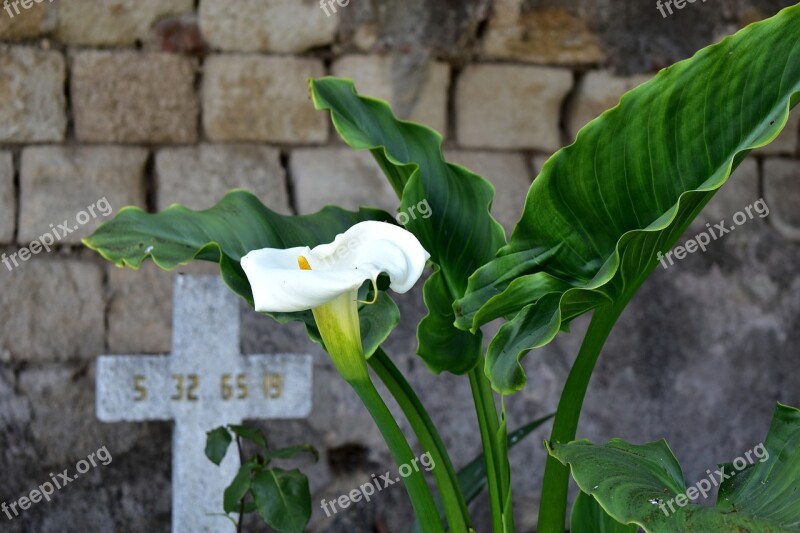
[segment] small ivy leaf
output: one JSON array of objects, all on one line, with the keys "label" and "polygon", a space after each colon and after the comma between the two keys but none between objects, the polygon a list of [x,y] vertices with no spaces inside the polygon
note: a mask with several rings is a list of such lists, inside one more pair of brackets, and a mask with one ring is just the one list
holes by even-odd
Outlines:
[{"label": "small ivy leaf", "polygon": [[228,448],[232,441],[232,437],[226,428],[222,427],[215,428],[207,433],[207,440],[205,450],[206,455],[215,465],[220,465],[226,454]]},{"label": "small ivy leaf", "polygon": [[301,453],[310,453],[314,458],[314,462],[318,462],[320,454],[318,450],[310,445],[307,444],[303,445],[299,445],[282,448],[274,450],[268,450],[264,455],[265,460],[279,459],[289,459]]},{"label": "small ivy leaf", "polygon": [[237,474],[231,483],[225,490],[223,500],[224,511],[227,513],[234,513],[240,511],[242,501],[250,490],[251,484],[252,474],[254,466],[251,462],[242,465]]},{"label": "small ivy leaf", "polygon": [[251,491],[253,495],[257,511],[266,524],[280,533],[302,533],[311,516],[311,496],[307,477],[298,470],[287,471],[277,468],[272,469],[266,468],[256,473],[251,486]]},{"label": "small ivy leaf", "polygon": [[262,448],[267,448],[267,444],[266,439],[263,434],[259,429],[253,427],[241,425],[232,425],[228,428],[239,437],[249,440]]}]

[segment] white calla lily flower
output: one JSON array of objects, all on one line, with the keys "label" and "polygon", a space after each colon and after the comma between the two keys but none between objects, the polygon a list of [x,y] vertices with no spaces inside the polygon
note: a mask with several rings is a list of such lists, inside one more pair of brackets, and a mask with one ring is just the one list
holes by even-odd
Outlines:
[{"label": "white calla lily flower", "polygon": [[314,309],[332,301],[341,295],[358,290],[365,281],[370,280],[374,283],[381,273],[387,273],[391,282],[390,286],[395,292],[404,293],[411,289],[421,276],[429,255],[413,234],[398,226],[378,221],[366,221],[357,224],[335,238],[333,242],[313,247],[298,247],[287,249],[264,249],[252,251],[240,260],[251,286],[256,310],[262,312],[293,312]]},{"label": "white calla lily flower", "polygon": [[263,249],[250,252],[240,260],[251,286],[256,310],[262,312],[291,312],[312,310],[319,331],[326,348],[340,374],[351,384],[370,382],[361,339],[357,300],[358,290],[365,281],[371,280],[374,286],[380,273],[389,274],[390,288],[399,293],[407,292],[421,276],[429,255],[413,234],[400,227],[378,221],[365,221],[357,224],[335,238],[334,242],[314,247],[298,247],[287,249]]}]

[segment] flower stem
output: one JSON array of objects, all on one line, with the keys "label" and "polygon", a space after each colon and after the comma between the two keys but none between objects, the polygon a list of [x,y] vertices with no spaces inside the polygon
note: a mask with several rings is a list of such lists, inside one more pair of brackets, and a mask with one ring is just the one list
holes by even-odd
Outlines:
[{"label": "flower stem", "polygon": [[487,469],[487,479],[492,515],[493,532],[498,533],[507,533],[513,531],[513,524],[504,524],[503,516],[506,512],[505,496],[510,494],[510,487],[505,487],[504,465],[508,458],[500,456],[502,452],[497,443],[500,427],[493,395],[489,382],[483,372],[484,361],[482,356],[475,368],[468,373],[476,410]]},{"label": "flower stem", "polygon": [[[581,348],[564,386],[553,425],[550,441],[556,443],[566,443],[574,440],[585,396],[594,368],[605,342],[630,298],[622,298],[621,300],[601,307],[595,310]],[[543,533],[563,533],[565,528],[569,480],[569,469],[553,457],[547,456],[537,532]]]},{"label": "flower stem", "polygon": [[410,497],[417,518],[426,533],[443,533],[444,531],[439,515],[425,477],[417,465],[415,456],[404,435],[371,380],[361,340],[356,291],[342,294],[333,300],[312,310],[316,323],[325,346],[338,372],[360,397],[379,429],[399,469],[406,465],[411,471],[409,475],[401,477]]},{"label": "flower stem", "polygon": [[[392,414],[370,380],[357,380],[350,383],[367,408],[383,436],[398,467],[415,465],[415,456],[404,435],[397,424]],[[409,468],[412,472],[406,477],[401,477],[408,492],[412,506],[423,531],[427,533],[445,533],[434,501],[422,471],[418,468]]]},{"label": "flower stem", "polygon": [[424,450],[431,454],[434,462],[433,473],[439,492],[450,531],[455,532],[467,532],[471,527],[467,506],[454,467],[436,427],[416,394],[392,361],[382,349],[378,348],[369,360],[369,364],[388,389],[403,411]]}]

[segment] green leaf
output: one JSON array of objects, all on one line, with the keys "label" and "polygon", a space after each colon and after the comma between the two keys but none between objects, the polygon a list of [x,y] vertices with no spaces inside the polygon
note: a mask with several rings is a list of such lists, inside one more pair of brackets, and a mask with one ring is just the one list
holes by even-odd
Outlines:
[{"label": "green leaf", "polygon": [[239,437],[249,440],[262,448],[267,448],[267,444],[266,439],[263,434],[259,429],[253,427],[241,425],[230,425],[229,429]]},{"label": "green leaf", "polygon": [[425,299],[429,312],[418,328],[419,354],[432,371],[464,374],[474,367],[480,356],[480,338],[452,327],[455,316],[452,310],[452,303],[464,294],[469,274],[491,259],[505,241],[503,228],[488,214],[495,190],[487,181],[464,168],[444,161],[442,150],[442,138],[438,133],[419,124],[398,120],[384,101],[358,96],[351,81],[327,77],[310,82],[313,101],[317,109],[329,110],[335,127],[343,139],[354,149],[370,150],[401,200],[400,208],[409,220],[405,228],[414,233],[431,256],[431,261],[440,267],[425,285]]},{"label": "green leaf", "polygon": [[269,450],[264,453],[263,457],[268,460],[277,459],[289,459],[301,453],[307,453],[313,456],[315,462],[319,460],[319,451],[311,445],[306,444],[304,445],[297,445],[273,450]]},{"label": "green leaf", "polygon": [[577,497],[572,510],[570,526],[570,531],[576,533],[586,532],[597,533],[636,533],[640,529],[635,525],[624,525],[611,518],[597,502],[594,498],[581,491]]},{"label": "green leaf", "polygon": [[[548,449],[551,455],[572,469],[573,476],[583,492],[592,495],[612,518],[624,524],[634,523],[644,528],[648,533],[730,531],[745,533],[760,533],[800,531],[800,410],[778,404],[766,440],[725,467],[723,474],[712,473],[714,481],[705,477],[687,489],[680,466],[664,440],[643,445],[632,445],[616,438],[603,446],[594,445],[584,440],[566,444],[549,444]],[[719,481],[722,481],[716,506],[710,507],[699,505]],[[678,504],[678,495],[685,499],[684,506]]]},{"label": "green leaf", "polygon": [[473,331],[501,315],[510,319],[488,349],[486,370],[498,392],[511,393],[523,388],[526,377],[518,361],[531,349],[548,343],[570,320],[606,302],[626,301],[658,265],[657,253],[667,252],[750,150],[768,143],[777,136],[787,121],[790,108],[797,104],[800,88],[800,6],[793,6],[697,53],[694,57],[663,70],[655,78],[623,96],[619,104],[582,129],[575,142],[551,157],[531,186],[523,215],[507,245],[499,251],[497,258],[471,275],[466,296],[456,303],[458,327]]},{"label": "green leaf", "polygon": [[232,438],[226,427],[219,427],[215,429],[207,432],[207,440],[205,450],[205,454],[211,461],[217,465],[220,465],[226,454],[229,446],[232,442]]},{"label": "green leaf", "polygon": [[[458,472],[458,482],[467,504],[473,501],[486,488],[487,482],[487,471],[484,453],[481,453]],[[513,448],[535,430],[554,417],[553,413],[533,421],[521,427],[509,434],[507,440],[509,449]],[[438,495],[434,498],[438,507],[444,523],[445,518],[440,499]],[[419,524],[415,523],[411,530],[411,533],[420,533],[421,531]]]},{"label": "green leaf", "polygon": [[301,533],[310,519],[311,513],[311,504],[308,480],[299,470],[286,471],[278,468],[260,470],[256,473],[251,489],[258,513],[266,524],[280,533]]},{"label": "green leaf", "polygon": [[[386,212],[365,207],[353,212],[330,206],[313,215],[299,216],[282,215],[267,208],[254,195],[242,190],[232,190],[217,205],[205,211],[193,211],[176,204],[157,214],[149,214],[136,207],[123,207],[114,219],[100,226],[92,236],[83,240],[84,244],[118,266],[137,269],[150,257],[161,269],[170,270],[197,260],[219,262],[222,277],[227,286],[253,306],[253,300],[250,286],[239,260],[250,251],[263,248],[287,248],[299,246],[314,246],[329,242],[355,224],[367,220],[394,221]],[[400,320],[396,307],[389,297],[382,294],[380,305],[368,306],[365,313],[360,314],[362,328],[367,333],[364,344],[367,357],[384,340]],[[305,323],[311,337],[320,342],[311,311],[296,313],[266,313],[282,323],[300,321]]]},{"label": "green leaf", "polygon": [[254,465],[251,463],[246,463],[240,467],[237,474],[229,486],[225,489],[223,499],[223,505],[225,513],[236,513],[240,511],[242,501],[250,490]]}]

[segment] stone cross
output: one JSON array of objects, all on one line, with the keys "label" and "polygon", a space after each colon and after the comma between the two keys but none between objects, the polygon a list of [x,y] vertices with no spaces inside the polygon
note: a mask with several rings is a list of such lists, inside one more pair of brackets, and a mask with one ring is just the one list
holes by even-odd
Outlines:
[{"label": "stone cross", "polygon": [[103,422],[158,420],[174,420],[172,479],[172,531],[176,533],[219,532],[233,529],[230,521],[221,515],[224,489],[236,475],[240,461],[234,445],[219,468],[204,455],[206,432],[221,425],[241,423],[245,419],[271,419],[304,418],[311,412],[312,356],[286,354],[241,356],[239,348],[240,326],[238,300],[216,276],[176,277],[174,296],[172,354],[168,356],[99,356],[97,366],[97,416]]}]

